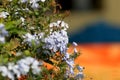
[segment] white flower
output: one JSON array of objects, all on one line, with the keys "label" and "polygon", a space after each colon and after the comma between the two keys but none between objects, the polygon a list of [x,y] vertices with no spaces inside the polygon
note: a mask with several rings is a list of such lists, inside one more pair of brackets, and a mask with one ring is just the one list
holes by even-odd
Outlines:
[{"label": "white flower", "polygon": [[67,71],[66,69],[66,72],[64,76],[67,78],[68,78],[69,74],[70,74],[68,69]]},{"label": "white flower", "polygon": [[29,65],[32,64],[35,60],[35,59],[31,57],[27,57],[26,59],[25,57],[25,61],[28,63],[25,64]]},{"label": "white flower", "polygon": [[66,53],[65,56],[66,59],[70,58],[70,54],[68,53]]},{"label": "white flower", "polygon": [[22,54],[22,52],[18,51],[17,53],[16,51],[16,56],[21,56]]},{"label": "white flower", "polygon": [[77,49],[75,47],[74,49],[74,53],[78,53]]},{"label": "white flower", "polygon": [[26,35],[22,37],[24,38],[28,38],[28,41],[32,41],[30,40],[34,39],[33,35],[29,34],[31,33],[26,33],[28,34],[24,34]]},{"label": "white flower", "polygon": [[14,78],[14,74],[12,72],[8,71],[7,75],[9,79],[14,80],[16,80]]},{"label": "white flower", "polygon": [[30,0],[30,3],[36,3],[40,1],[41,0]]},{"label": "white flower", "polygon": [[8,70],[12,70],[14,65],[16,64],[12,63],[8,63]]},{"label": "white flower", "polygon": [[73,44],[75,47],[79,45],[75,42],[73,42]]},{"label": "white flower", "polygon": [[19,12],[15,12],[16,16]]},{"label": "white flower", "polygon": [[30,69],[30,65],[32,64],[35,59],[31,57],[27,57],[27,58],[19,60],[17,63],[18,66],[21,73],[22,74],[27,74],[28,73]]},{"label": "white flower", "polygon": [[33,40],[36,45],[37,45],[41,42],[39,41],[43,41],[45,33],[41,32],[42,33],[37,33],[39,34],[35,33],[33,35],[29,33],[28,33],[21,37],[25,38],[24,39],[23,43],[26,43],[30,46],[32,46]]},{"label": "white flower", "polygon": [[22,17],[20,18],[23,23],[24,21],[26,20]]},{"label": "white flower", "polygon": [[20,78],[21,74],[19,70],[19,66],[18,65],[14,65],[12,70],[14,73],[15,75],[16,73],[17,78]]},{"label": "white flower", "polygon": [[20,17],[21,22],[22,20],[22,25],[24,25],[25,19],[26,18]]},{"label": "white flower", "polygon": [[59,25],[55,22],[52,22],[52,24],[51,22],[49,26],[50,28],[55,27]]},{"label": "white flower", "polygon": [[8,18],[6,17],[10,14],[7,12],[1,12],[0,14],[0,18]]},{"label": "white flower", "polygon": [[8,71],[7,67],[3,66],[0,66],[0,72],[2,72],[2,76],[5,77],[8,75]]},{"label": "white flower", "polygon": [[22,74],[23,75],[27,75],[27,74],[30,70],[31,69],[33,74],[39,74],[41,70],[40,66],[39,65],[42,65],[42,61],[41,64],[40,63],[40,62],[31,57],[27,57],[25,58],[24,58],[20,60],[15,64],[16,63],[8,63],[7,67],[5,66],[0,66],[0,70],[1,74],[3,77],[7,77],[11,80],[15,80],[15,74],[17,78],[20,78]]},{"label": "white flower", "polygon": [[75,77],[75,79],[79,80],[77,79],[82,80],[83,80],[84,76],[83,72],[79,72]]},{"label": "white flower", "polygon": [[0,23],[0,30],[4,29],[4,24]]},{"label": "white flower", "polygon": [[84,67],[80,66],[78,66],[77,68],[81,73],[83,71]]},{"label": "white flower", "polygon": [[29,11],[29,8],[24,8],[26,9],[21,9],[24,11]]},{"label": "white flower", "polygon": [[35,9],[39,8],[39,4],[37,3],[41,0],[30,0],[31,7],[34,9]]},{"label": "white flower", "polygon": [[45,33],[43,32],[42,32],[38,34],[39,39],[40,39],[44,38]]},{"label": "white flower", "polygon": [[[69,28],[68,24],[63,21],[59,20],[56,22],[54,22],[50,23],[49,27],[52,28],[54,27],[61,28],[64,30],[67,30]],[[51,31],[52,31],[52,30],[51,29]]]},{"label": "white flower", "polygon": [[35,74],[39,74],[41,70],[40,69],[39,67],[34,68],[36,69],[32,69],[32,73]]},{"label": "white flower", "polygon": [[20,0],[21,3],[25,3],[29,0]]},{"label": "white flower", "polygon": [[39,8],[39,4],[37,3],[32,3],[31,7],[34,9],[35,9]]},{"label": "white flower", "polygon": [[19,63],[21,64],[18,64],[19,68],[19,70],[21,73],[21,74],[25,75],[29,72],[30,68],[29,66],[23,63]]},{"label": "white flower", "polygon": [[74,60],[73,59],[70,59],[66,60],[66,62],[67,63],[69,67],[74,68]]},{"label": "white flower", "polygon": [[17,64],[16,66],[14,63],[8,63],[8,70],[14,72],[10,74],[16,74],[17,76],[18,79],[20,76],[21,75],[19,70],[17,69],[19,68]]},{"label": "white flower", "polygon": [[33,74],[39,74],[41,70],[40,71],[39,62],[38,61],[31,57],[26,57],[28,58],[22,59],[17,63],[19,67],[18,69],[20,70],[21,74],[27,74],[29,71],[31,67]]},{"label": "white flower", "polygon": [[59,30],[61,31],[55,31],[50,35],[44,39],[45,44],[44,48],[48,49],[52,50],[51,49],[55,52],[59,50],[60,50],[61,53],[66,53],[67,49],[68,39],[67,32],[63,30]]},{"label": "white flower", "polygon": [[64,59],[66,62],[69,68],[69,73],[70,75],[74,75],[74,69],[73,71],[74,67],[74,60],[70,58],[71,59],[68,59],[64,58]]},{"label": "white flower", "polygon": [[41,37],[39,33],[39,35],[35,34],[31,35],[33,34],[28,33],[26,34],[23,36],[22,36],[24,39],[23,43],[26,43],[30,46],[32,46],[33,40],[34,42],[34,43],[38,45],[40,42],[40,37]]},{"label": "white flower", "polygon": [[45,2],[47,0],[41,0],[41,2]]},{"label": "white flower", "polygon": [[25,42],[27,42],[30,46],[32,42],[33,41],[35,40],[35,36],[30,34],[31,33],[27,33],[27,35],[26,33],[24,37],[23,35],[24,41]]},{"label": "white flower", "polygon": [[70,67],[70,74],[72,74],[73,76],[74,72],[74,71],[72,67]]},{"label": "white flower", "polygon": [[29,29],[34,30],[35,28],[34,27],[30,27]]},{"label": "white flower", "polygon": [[66,29],[69,28],[68,24],[63,21],[58,20],[57,23],[59,26],[60,27],[64,28],[64,30],[68,30]]},{"label": "white flower", "polygon": [[39,66],[39,63],[36,59],[32,64],[32,68],[36,67],[34,66]]},{"label": "white flower", "polygon": [[26,59],[22,59],[18,61],[17,64],[21,64],[30,65],[31,63],[26,61],[29,61]]},{"label": "white flower", "polygon": [[36,59],[32,64],[31,66],[33,74],[39,74],[41,70],[40,71],[39,63]]},{"label": "white flower", "polygon": [[14,80],[14,74],[8,70],[9,69],[5,66],[0,66],[0,71],[3,77],[8,77],[9,79]]},{"label": "white flower", "polygon": [[0,37],[0,43],[5,43],[5,37],[1,36]]},{"label": "white flower", "polygon": [[27,74],[29,71],[31,67],[33,74],[39,74],[40,72],[41,71],[39,66],[40,64],[38,61],[31,57],[26,57],[28,58],[22,59],[19,61],[17,63],[19,67],[18,69],[20,70],[21,74]]},{"label": "white flower", "polygon": [[7,32],[4,28],[4,24],[0,23],[0,41],[1,43],[5,43],[5,36],[8,36],[8,30]]},{"label": "white flower", "polygon": [[8,31],[7,31],[4,29],[1,30],[1,35],[4,36],[8,36]]},{"label": "white flower", "polygon": [[11,2],[13,1],[11,0],[7,0]]}]

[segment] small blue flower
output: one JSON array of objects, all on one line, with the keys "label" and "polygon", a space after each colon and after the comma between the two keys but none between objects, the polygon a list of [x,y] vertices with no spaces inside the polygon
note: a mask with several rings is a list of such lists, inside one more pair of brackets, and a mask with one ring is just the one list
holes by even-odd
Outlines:
[{"label": "small blue flower", "polygon": [[75,77],[75,79],[82,80],[83,80],[84,76],[83,72],[79,72]]}]

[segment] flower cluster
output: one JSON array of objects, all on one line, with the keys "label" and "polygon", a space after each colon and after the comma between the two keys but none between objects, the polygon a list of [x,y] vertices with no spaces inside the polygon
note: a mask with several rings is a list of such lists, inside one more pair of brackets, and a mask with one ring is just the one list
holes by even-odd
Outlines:
[{"label": "flower cluster", "polygon": [[56,21],[58,22],[54,22],[50,23],[49,28],[50,26],[50,35],[44,39],[45,44],[44,48],[52,50],[55,52],[60,51],[62,53],[66,53],[67,49],[68,40],[68,36],[66,31],[68,27],[68,24],[63,21]]},{"label": "flower cluster", "polygon": [[82,80],[84,77],[83,71],[84,67],[79,66],[76,68],[80,71],[76,74],[75,79],[79,79]]},{"label": "flower cluster", "polygon": [[63,21],[59,20],[56,22],[54,22],[50,23],[49,28],[50,26],[50,32],[51,34],[54,30],[59,29],[67,30],[69,28],[68,24]]},{"label": "flower cluster", "polygon": [[68,41],[68,37],[66,31],[62,30],[60,31],[55,31],[47,37],[46,37],[44,41],[45,43],[45,44],[44,48],[52,50],[55,52],[60,51],[62,53],[66,53]]},{"label": "flower cluster", "polygon": [[29,33],[25,33],[27,34],[23,35],[24,41],[23,39],[23,43],[26,43],[30,46],[32,46],[33,41],[37,46],[39,44],[41,40],[44,36],[44,33],[42,32],[38,34],[33,34],[33,35]]},{"label": "flower cluster", "polygon": [[46,1],[44,0],[20,0],[20,3],[30,3],[30,4],[33,9],[35,9],[39,8],[39,3],[37,2],[41,2],[39,1],[44,2]]},{"label": "flower cluster", "polygon": [[[64,58],[63,58],[67,64],[68,66],[68,67],[66,71],[65,77],[68,77],[73,76],[75,80],[76,79],[81,79],[79,80],[83,79],[84,76],[83,71],[84,67],[80,66],[77,66],[77,70],[79,71],[76,75],[74,72],[75,67],[74,58],[71,58],[69,53],[65,53]],[[73,42],[74,50],[74,54],[78,53],[77,52],[77,48],[76,50],[77,43],[75,42]]]},{"label": "flower cluster", "polygon": [[[76,76],[74,77],[78,79],[79,78],[83,78],[83,71],[82,73],[83,68],[80,66],[78,66],[79,73],[75,75],[75,74],[74,71],[75,66],[74,59],[70,57],[70,53],[67,53],[68,46],[67,48],[68,42],[68,36],[66,31],[68,27],[68,23],[67,25],[64,21],[57,21],[57,23],[53,22],[54,23],[50,23],[50,31],[51,31],[49,36],[45,37],[45,39],[43,40],[45,44],[46,45],[42,47],[46,49],[52,50],[56,53],[57,51],[61,51],[59,52],[65,55],[64,56],[63,60],[67,63],[68,67],[66,74],[66,76],[74,75]],[[33,39],[36,43],[37,44],[39,44],[40,39],[38,39],[38,35],[32,35],[28,33],[24,36],[24,39],[26,35],[26,39],[23,41],[28,42],[30,43],[28,44],[31,44]],[[76,46],[79,45],[75,42],[73,42],[74,50],[74,54],[78,53],[77,48],[76,50]],[[43,34],[40,36],[43,37]]]},{"label": "flower cluster", "polygon": [[4,12],[4,11],[0,13],[0,18],[8,18],[6,17],[10,14],[8,12]]},{"label": "flower cluster", "polygon": [[5,37],[8,36],[8,31],[6,31],[5,27],[4,29],[4,24],[0,23],[0,43],[5,43]]},{"label": "flower cluster", "polygon": [[[83,78],[83,71],[82,73],[83,69],[81,66],[78,66],[78,72],[79,70],[78,74],[75,75],[74,70],[75,67],[74,58],[71,58],[69,53],[67,53],[68,46],[67,48],[67,46],[69,41],[68,41],[69,39],[68,38],[67,31],[66,33],[67,28],[69,28],[68,24],[63,21],[56,21],[58,22],[54,22],[50,23],[49,27],[50,25],[50,35],[47,37],[46,37],[44,41],[45,41],[45,46],[43,46],[47,49],[53,50],[55,52],[59,51],[64,54],[63,60],[67,63],[68,67],[66,71],[66,77],[67,77],[71,75],[73,76],[74,75],[76,79]],[[76,50],[76,46],[79,45],[75,42],[73,42],[74,50],[74,54],[78,53],[77,48]]]},{"label": "flower cluster", "polygon": [[32,70],[32,73],[35,74],[39,74],[41,70],[40,67],[41,64],[42,66],[42,62],[40,62],[35,59],[31,57],[28,57],[24,58],[18,61],[16,64],[11,62],[10,64],[9,62],[7,66],[0,66],[0,72],[1,72],[3,77],[7,77],[12,80],[15,80],[15,76],[16,74],[17,78],[20,78],[22,74],[23,75],[27,75],[30,70]]}]

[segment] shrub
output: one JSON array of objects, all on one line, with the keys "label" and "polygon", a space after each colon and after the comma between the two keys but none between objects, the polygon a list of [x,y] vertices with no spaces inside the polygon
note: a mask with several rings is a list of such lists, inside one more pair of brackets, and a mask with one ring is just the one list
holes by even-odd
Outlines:
[{"label": "shrub", "polygon": [[[70,43],[68,37],[67,33],[67,29],[69,28],[68,24],[63,21],[63,19],[68,15],[64,13],[58,13],[60,12],[56,10],[56,6],[58,6],[58,4],[53,0],[2,0],[0,6],[0,71],[1,73],[0,80],[4,80],[8,79],[13,80],[19,79],[17,80],[24,80],[23,78],[30,80],[67,80],[83,79],[83,75],[82,70],[83,72],[83,67],[74,64],[74,60],[79,54],[79,53],[76,48],[77,44],[77,43],[73,42],[74,49],[74,53],[70,54],[67,51]],[[46,66],[46,64],[52,66],[49,70]]]}]

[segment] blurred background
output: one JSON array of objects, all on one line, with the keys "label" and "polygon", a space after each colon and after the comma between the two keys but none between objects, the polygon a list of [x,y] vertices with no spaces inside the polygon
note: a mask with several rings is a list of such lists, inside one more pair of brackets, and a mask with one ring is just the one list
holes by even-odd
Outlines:
[{"label": "blurred background", "polygon": [[[68,31],[70,42],[76,41],[75,42],[79,43],[79,46],[77,47],[81,54],[76,60],[76,63],[81,65],[85,67],[84,74],[85,72],[85,80],[120,80],[120,8],[120,0],[58,0],[58,3],[61,4],[62,8],[62,11],[69,10],[71,11],[71,13],[69,17],[65,18],[65,20],[69,25],[70,27]],[[68,51],[72,52],[72,46],[71,49]]]}]

